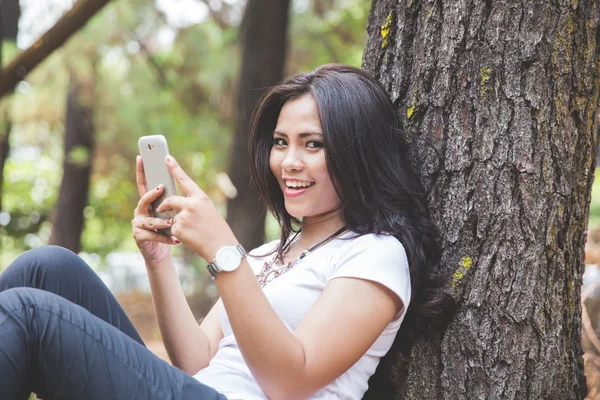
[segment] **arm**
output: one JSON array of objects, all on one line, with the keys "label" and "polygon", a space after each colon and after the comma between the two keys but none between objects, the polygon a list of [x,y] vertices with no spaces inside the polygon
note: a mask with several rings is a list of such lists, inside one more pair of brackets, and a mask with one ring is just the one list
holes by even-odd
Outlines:
[{"label": "arm", "polygon": [[148,269],[154,309],[161,337],[172,364],[191,375],[206,367],[216,352],[219,342],[223,336],[220,323],[218,308],[219,302],[214,306],[203,321],[202,325],[198,325],[186,300],[174,267],[172,257],[167,257],[160,266],[154,266]]},{"label": "arm", "polygon": [[139,155],[136,160],[136,171],[137,185],[141,198],[134,212],[134,218],[132,222],[133,235],[140,250],[145,260],[152,292],[153,303],[159,329],[168,354],[173,364],[187,373],[192,374],[205,367],[216,352],[219,340],[223,337],[218,312],[218,307],[214,307],[204,320],[201,326],[198,325],[187,303],[177,276],[171,255],[170,246],[179,243],[173,238],[157,233],[154,229],[169,227],[171,222],[151,217],[151,203],[162,194],[164,188],[160,187],[148,190],[142,163]]},{"label": "arm", "polygon": [[291,333],[276,314],[264,296],[258,285],[250,285],[250,281],[255,279],[249,267],[245,264],[235,272],[218,274],[216,281],[243,356],[258,383],[270,399],[304,399],[334,380],[356,363],[375,341],[402,306],[401,300],[387,288],[376,283],[360,279],[340,278],[331,281],[317,301],[298,326],[295,332]]}]

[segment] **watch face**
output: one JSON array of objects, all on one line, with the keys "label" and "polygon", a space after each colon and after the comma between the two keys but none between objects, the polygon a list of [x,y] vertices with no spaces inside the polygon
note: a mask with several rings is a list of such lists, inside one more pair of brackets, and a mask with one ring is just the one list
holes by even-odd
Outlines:
[{"label": "watch face", "polygon": [[218,266],[221,270],[229,272],[235,270],[240,265],[242,257],[238,250],[234,247],[226,247],[219,249],[216,255],[216,262]]}]

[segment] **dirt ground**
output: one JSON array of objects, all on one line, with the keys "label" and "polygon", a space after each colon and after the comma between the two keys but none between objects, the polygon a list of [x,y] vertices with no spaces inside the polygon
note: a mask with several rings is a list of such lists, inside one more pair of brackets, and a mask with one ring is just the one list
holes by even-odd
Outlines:
[{"label": "dirt ground", "polygon": [[[168,362],[170,362],[162,341],[154,313],[151,295],[139,292],[133,292],[116,296],[147,346],[152,351],[157,355]],[[199,295],[189,296],[187,300],[194,315],[199,322],[212,306],[212,299],[199,293]]]}]

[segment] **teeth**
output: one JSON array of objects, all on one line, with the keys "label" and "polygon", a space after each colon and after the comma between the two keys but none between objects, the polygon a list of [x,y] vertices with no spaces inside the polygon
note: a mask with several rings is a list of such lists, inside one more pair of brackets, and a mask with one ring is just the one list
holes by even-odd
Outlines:
[{"label": "teeth", "polygon": [[290,181],[286,181],[285,183],[287,187],[295,187],[293,188],[300,187],[308,187],[313,185],[315,183],[311,182],[304,182]]}]

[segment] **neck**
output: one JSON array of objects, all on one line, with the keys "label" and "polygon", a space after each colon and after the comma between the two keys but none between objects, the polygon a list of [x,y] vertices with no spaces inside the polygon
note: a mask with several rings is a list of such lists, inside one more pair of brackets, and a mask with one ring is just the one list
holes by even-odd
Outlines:
[{"label": "neck", "polygon": [[301,236],[299,240],[304,247],[310,247],[339,230],[345,224],[341,216],[341,210],[337,209],[324,214],[311,217],[304,217],[302,221],[301,230]]}]

